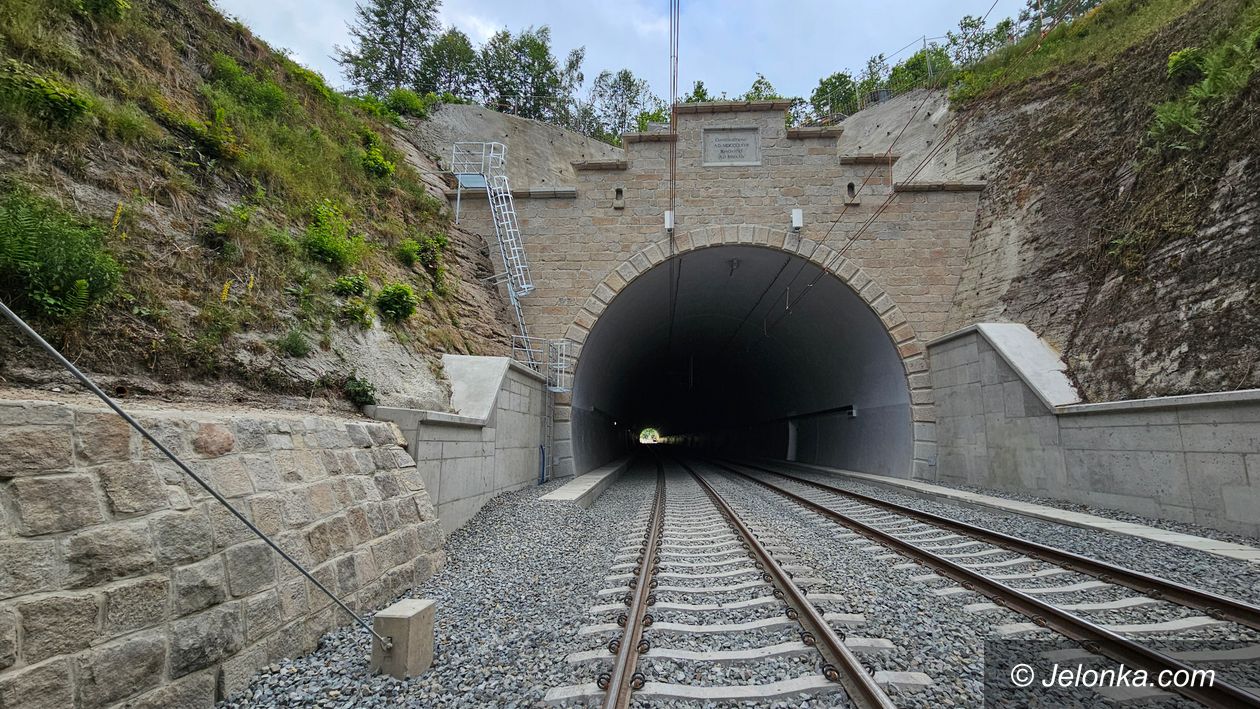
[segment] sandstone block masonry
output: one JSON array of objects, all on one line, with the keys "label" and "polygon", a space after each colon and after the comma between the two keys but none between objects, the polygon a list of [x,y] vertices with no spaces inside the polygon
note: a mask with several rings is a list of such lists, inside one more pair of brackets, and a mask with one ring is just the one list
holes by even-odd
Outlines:
[{"label": "sandstone block masonry", "polygon": [[[124,702],[130,707],[205,706],[243,687],[257,667],[313,649],[320,635],[350,621],[342,611],[119,418],[101,407],[43,401],[0,401],[0,707],[98,707]],[[136,418],[354,609],[376,609],[433,574],[442,563],[441,531],[420,475],[393,424],[279,412],[227,413],[143,411]]]},{"label": "sandstone block masonry", "polygon": [[[896,312],[897,318],[887,326],[906,363],[907,377],[926,372],[924,342],[943,334],[975,220],[979,182],[893,182],[894,156],[865,154],[855,145],[845,146],[841,129],[786,129],[783,118],[786,104],[779,102],[693,104],[680,108],[677,136],[655,133],[625,135],[625,159],[576,162],[573,190],[533,190],[522,184],[516,205],[536,290],[521,301],[531,336],[573,340],[577,354],[603,308],[631,281],[669,256],[702,247],[745,244],[795,253],[826,267],[863,296],[877,313]],[[486,202],[465,191],[461,223],[494,242],[494,231]],[[555,437],[561,472],[585,472],[564,467],[572,416],[564,399],[557,397]],[[926,428],[935,420],[927,381],[910,384],[916,408],[914,418]],[[677,154],[675,235],[665,233],[664,214],[669,207],[669,156],[672,142]],[[916,434],[916,474],[926,475],[935,463],[933,438]],[[792,209],[803,209],[804,226],[798,235],[789,233]],[[466,135],[461,140],[487,140],[488,136]]]}]

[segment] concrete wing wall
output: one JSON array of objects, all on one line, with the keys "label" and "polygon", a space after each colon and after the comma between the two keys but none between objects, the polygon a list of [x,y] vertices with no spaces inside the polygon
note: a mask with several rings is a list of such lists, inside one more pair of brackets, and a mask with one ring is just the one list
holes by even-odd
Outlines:
[{"label": "concrete wing wall", "polygon": [[445,355],[444,360],[460,414],[385,407],[369,407],[365,410],[371,417],[396,423],[405,435],[408,451],[415,456],[419,476],[434,501],[443,532],[448,535],[471,519],[484,504],[498,494],[538,482],[543,413],[546,391],[541,376],[508,358]]},{"label": "concrete wing wall", "polygon": [[1073,404],[1049,407],[1007,361],[1011,353],[1002,353],[977,329],[928,346],[938,416],[938,479],[1054,498],[1253,535],[1260,534],[1260,390],[1092,404]]}]

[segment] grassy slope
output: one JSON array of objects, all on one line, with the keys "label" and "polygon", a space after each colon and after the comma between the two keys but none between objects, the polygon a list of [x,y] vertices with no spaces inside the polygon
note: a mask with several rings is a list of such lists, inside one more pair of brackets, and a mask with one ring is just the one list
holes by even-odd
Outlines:
[{"label": "grassy slope", "polygon": [[[133,0],[125,8],[109,0],[0,0],[0,61],[8,62],[10,83],[0,86],[0,154],[6,198],[48,206],[29,192],[49,197],[73,220],[83,221],[122,268],[121,283],[95,306],[69,317],[43,316],[38,324],[89,366],[104,372],[143,372],[161,380],[228,375],[251,385],[281,390],[302,388],[275,367],[244,371],[233,365],[234,334],[250,333],[247,345],[291,357],[312,346],[328,346],[331,333],[376,315],[372,295],[388,283],[407,283],[422,300],[417,316],[389,326],[400,340],[422,347],[473,352],[480,346],[463,338],[454,303],[460,283],[446,271],[454,256],[445,254],[407,265],[397,257],[398,245],[408,239],[431,244],[450,228],[442,201],[426,193],[422,180],[390,147],[390,124],[329,89],[320,77],[274,51],[201,0]],[[68,119],[53,116],[13,87],[14,66],[24,80],[80,98],[84,106]],[[366,277],[372,292],[358,298],[333,293],[334,278],[358,272]]]}]

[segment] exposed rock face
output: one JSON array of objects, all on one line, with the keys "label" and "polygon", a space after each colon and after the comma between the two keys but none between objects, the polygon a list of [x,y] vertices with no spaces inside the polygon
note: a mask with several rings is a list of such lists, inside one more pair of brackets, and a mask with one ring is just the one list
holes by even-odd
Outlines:
[{"label": "exposed rock face", "polygon": [[623,151],[616,147],[553,125],[503,114],[478,105],[442,105],[434,110],[430,117],[406,136],[423,153],[438,162],[444,169],[449,169],[453,142],[461,141],[501,142],[507,146],[509,180],[514,189],[555,189],[572,187],[575,183],[575,173],[571,163],[577,161],[622,159]]},{"label": "exposed rock face", "polygon": [[1210,0],[1105,64],[1073,64],[987,100],[960,139],[959,154],[991,154],[992,161],[967,262],[950,315],[951,327],[989,319],[1023,322],[1061,350],[1084,396],[1094,401],[1260,387],[1260,252],[1254,196],[1260,191],[1260,132],[1256,125],[1260,80],[1255,75],[1242,94],[1208,118],[1206,145],[1191,151],[1159,151],[1147,137],[1153,106],[1177,94],[1165,75],[1169,53],[1203,42],[1238,10],[1238,0]]}]

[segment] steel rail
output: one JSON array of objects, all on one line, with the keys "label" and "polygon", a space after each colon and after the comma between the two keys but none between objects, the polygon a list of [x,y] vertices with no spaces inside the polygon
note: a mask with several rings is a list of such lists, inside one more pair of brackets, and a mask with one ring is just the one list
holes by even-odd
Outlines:
[{"label": "steel rail", "polygon": [[[788,490],[716,461],[716,466],[764,487],[786,498],[905,556],[933,568],[936,572],[953,579],[965,588],[984,595],[998,605],[1027,616],[1035,623],[1080,643],[1086,650],[1103,655],[1131,667],[1140,668],[1155,676],[1164,671],[1194,673],[1193,666],[1135,642],[1110,630],[1046,603],[1032,596],[988,578],[951,560],[915,546],[875,527]],[[1205,687],[1190,687],[1171,686],[1163,688],[1215,709],[1260,708],[1260,698],[1236,686],[1219,681]]]},{"label": "steel rail", "polygon": [[1036,542],[849,490],[753,464],[738,462],[740,466],[789,479],[830,493],[848,497],[869,505],[878,507],[1032,557],[1072,571],[1095,577],[1104,582],[1124,586],[1149,597],[1200,610],[1212,617],[1237,623],[1260,631],[1260,607],[1238,600]]},{"label": "steel rail", "polygon": [[609,650],[616,654],[611,673],[600,677],[596,682],[606,693],[602,706],[606,709],[624,709],[629,706],[633,691],[642,687],[647,680],[637,669],[639,655],[647,651],[649,645],[642,637],[642,630],[653,622],[646,609],[656,601],[652,589],[658,563],[658,553],[664,524],[665,482],[663,464],[657,459],[657,482],[653,505],[637,562],[636,575],[630,593],[624,598],[629,610],[618,621],[625,629],[621,637],[609,642]]},{"label": "steel rail", "polygon": [[743,543],[755,557],[763,573],[763,580],[773,584],[788,605],[787,616],[801,624],[804,629],[801,641],[816,648],[824,659],[823,674],[832,681],[838,682],[846,691],[851,703],[860,709],[892,709],[896,706],[825,619],[822,614],[808,599],[804,590],[795,583],[713,486],[684,462],[677,461],[703,489],[741,538]]}]

